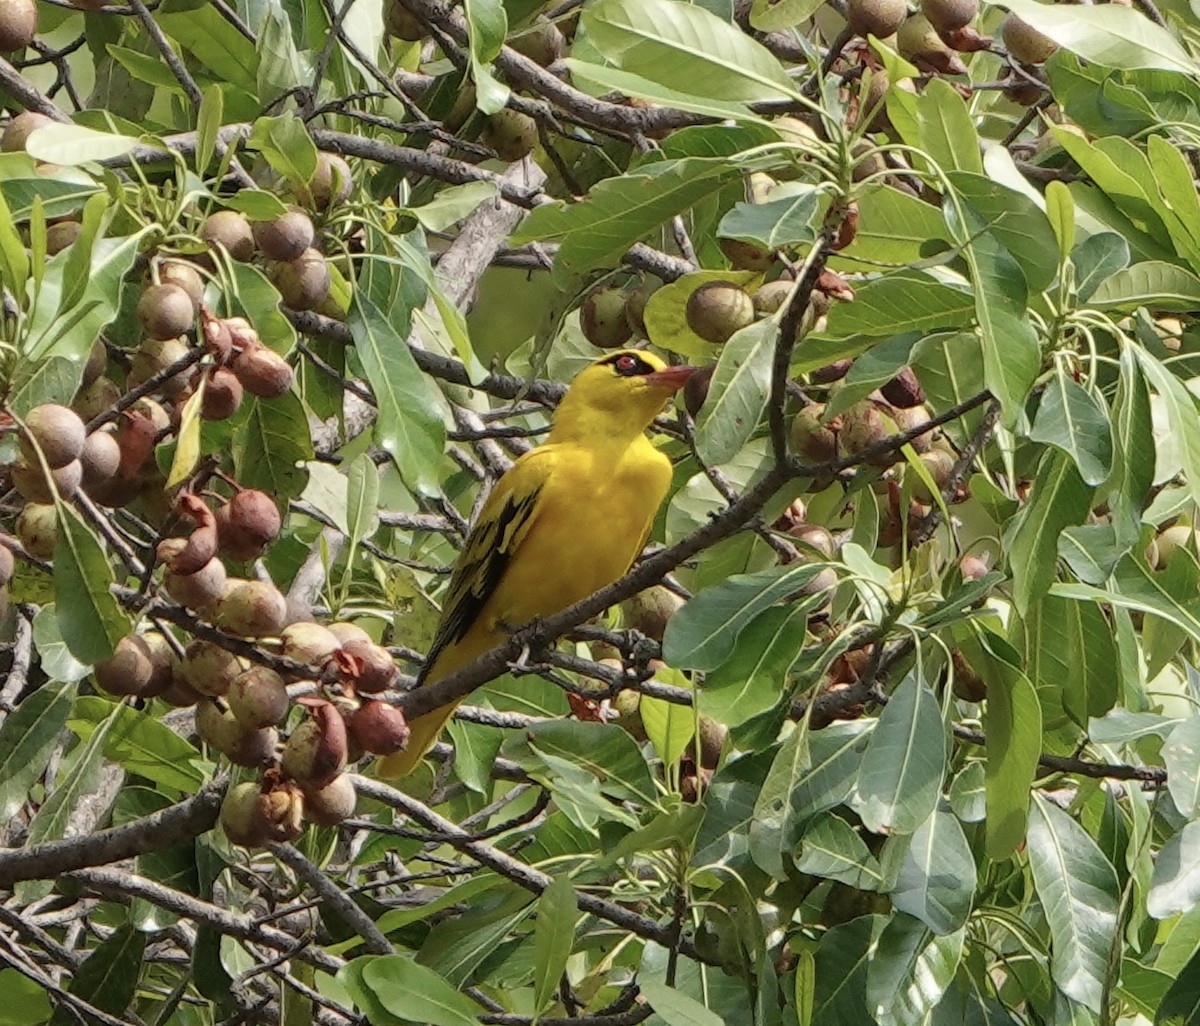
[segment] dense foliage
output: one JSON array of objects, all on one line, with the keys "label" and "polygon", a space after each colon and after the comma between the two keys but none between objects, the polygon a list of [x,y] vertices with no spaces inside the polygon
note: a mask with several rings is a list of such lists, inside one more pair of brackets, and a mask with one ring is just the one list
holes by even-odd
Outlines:
[{"label": "dense foliage", "polygon": [[[1200,419],[1195,316],[1200,304],[1200,29],[1194,0],[1075,5],[877,0],[343,0],[0,1],[0,87],[9,113],[0,148],[0,358],[6,649],[0,720],[0,1024],[436,1023],[716,1026],[1200,1023],[1200,673]],[[450,568],[486,489],[544,433],[566,382],[605,349],[629,345],[706,368],[653,429],[676,474],[645,556],[625,578],[434,685],[407,692],[432,634]],[[404,718],[467,695],[447,736],[412,777],[380,781],[372,758],[404,743]]]}]

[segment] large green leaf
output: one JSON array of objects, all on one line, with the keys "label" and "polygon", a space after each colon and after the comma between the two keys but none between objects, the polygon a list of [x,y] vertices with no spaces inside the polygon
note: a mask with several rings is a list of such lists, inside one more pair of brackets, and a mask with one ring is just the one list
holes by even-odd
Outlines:
[{"label": "large green leaf", "polygon": [[374,393],[379,414],[375,429],[378,442],[392,457],[407,487],[416,492],[431,495],[437,492],[445,438],[443,414],[444,401],[427,377],[420,372],[406,343],[405,333],[360,291],[356,291],[347,322],[355,339],[356,351]]},{"label": "large green leaf", "polygon": [[9,821],[29,799],[29,788],[45,770],[71,709],[74,689],[66,684],[47,682],[22,701],[0,726],[0,820]]},{"label": "large green leaf", "polygon": [[1162,921],[1176,914],[1191,912],[1200,906],[1200,861],[1196,857],[1197,847],[1200,843],[1200,822],[1193,821],[1186,824],[1162,846],[1154,863],[1152,886],[1145,897],[1148,914]]},{"label": "large green leaf", "polygon": [[862,271],[877,272],[880,264],[894,266],[918,262],[950,248],[944,219],[939,209],[927,202],[891,186],[879,184],[867,187],[858,197],[859,215],[858,229],[852,245],[830,257],[832,267]]},{"label": "large green leaf", "polygon": [[485,114],[495,113],[505,105],[510,94],[509,88],[498,81],[492,73],[489,65],[500,51],[508,31],[508,19],[504,4],[499,0],[465,0],[464,4],[469,32],[469,51],[471,62],[471,71],[476,90],[476,103]]},{"label": "large green leaf", "polygon": [[1159,395],[1172,437],[1179,450],[1189,493],[1194,502],[1200,502],[1200,418],[1195,397],[1171,371],[1153,355],[1141,347],[1131,347],[1151,388]]},{"label": "large green leaf", "polygon": [[641,985],[642,993],[658,1015],[670,1026],[725,1026],[725,1020],[702,1003],[677,989],[654,980],[642,980]]},{"label": "large green leaf", "polygon": [[1118,943],[1117,918],[1119,887],[1115,871],[1083,826],[1041,795],[1035,794],[1030,810],[1027,846],[1033,881],[1049,925],[1052,941],[1051,970],[1055,982],[1068,997],[1099,1013],[1109,980],[1111,945]]},{"label": "large green leaf", "polygon": [[797,91],[776,56],[730,23],[699,6],[671,0],[600,0],[587,6],[580,21],[590,44],[619,68],[678,90],[721,99],[754,102],[794,99]]},{"label": "large green leaf", "polygon": [[965,929],[942,937],[933,934],[919,921],[901,913],[895,916],[884,928],[868,968],[866,1002],[879,1026],[905,1026],[924,1021],[940,1000],[953,980],[963,953]]},{"label": "large green leaf", "polygon": [[54,555],[54,580],[57,610],[63,638],[72,655],[84,664],[93,664],[109,657],[120,639],[131,631],[130,620],[110,590],[114,582],[112,567],[98,538],[70,505],[57,502],[58,538]]},{"label": "large green leaf", "polygon": [[435,1026],[475,1026],[477,1009],[473,1002],[442,976],[407,957],[396,955],[371,959],[361,969],[361,980],[386,1011],[409,1022],[431,1024]]},{"label": "large green leaf", "polygon": [[[1131,545],[1140,537],[1142,509],[1154,480],[1154,461],[1146,457],[1154,447],[1153,422],[1148,388],[1131,347],[1122,347],[1119,362],[1118,389],[1112,416],[1113,450],[1113,471],[1107,486],[1115,536],[1119,542]],[[1090,580],[1091,584],[1100,584],[1103,580]]]},{"label": "large green leaf", "polygon": [[822,1026],[859,1026],[873,1021],[866,1004],[866,987],[869,967],[878,936],[887,921],[883,916],[862,916],[833,927],[822,936],[816,955],[816,985],[813,1000],[813,1023]]},{"label": "large green leaf", "polygon": [[701,409],[696,427],[695,445],[698,457],[708,466],[719,466],[731,460],[755,432],[766,403],[771,383],[773,359],[779,326],[778,316],[772,316],[756,322],[739,331],[723,346],[709,389],[708,398]]},{"label": "large green leaf", "polygon": [[1174,727],[1164,743],[1162,753],[1167,775],[1168,790],[1178,812],[1188,820],[1194,819],[1200,807],[1200,717],[1192,717]]},{"label": "large green leaf", "polygon": [[1077,383],[1061,365],[1047,383],[1030,434],[1033,440],[1056,446],[1073,459],[1084,482],[1090,485],[1099,485],[1108,478],[1112,465],[1112,438],[1109,415],[1101,400]]},{"label": "large green leaf", "polygon": [[1198,949],[1189,962],[1173,977],[1173,981],[1159,1004],[1154,1019],[1155,1024],[1175,1023],[1179,1026],[1198,1026],[1200,1022],[1200,949]]},{"label": "large green leaf", "polygon": [[874,833],[912,833],[932,812],[937,802],[946,768],[947,746],[946,732],[937,698],[917,673],[911,673],[901,682],[880,715],[863,757],[856,788],[856,807],[867,829]]},{"label": "large green leaf", "polygon": [[180,0],[180,3],[166,5],[156,12],[155,20],[163,29],[193,55],[201,65],[209,69],[217,79],[234,85],[251,96],[256,96],[259,58],[254,43],[241,34],[216,8],[208,5],[197,7]]},{"label": "large green leaf", "polygon": [[766,202],[758,203],[738,203],[720,222],[718,233],[721,237],[756,242],[771,251],[794,245],[808,246],[814,241],[827,201],[823,201],[823,194],[814,187],[798,183],[786,183],[775,188]]},{"label": "large green leaf", "polygon": [[[122,1016],[132,1004],[138,987],[147,940],[147,934],[127,923],[122,925],[93,949],[73,973],[67,991],[92,1007],[115,1016]],[[80,1019],[70,1009],[74,1007],[64,1002],[57,1009],[50,1021],[50,1026],[74,1026]]]},{"label": "large green leaf", "polygon": [[574,888],[567,877],[557,877],[537,900],[537,916],[534,929],[534,1004],[539,1010],[545,1008],[558,987],[572,950],[576,919],[578,915],[577,900]]},{"label": "large green leaf", "polygon": [[844,819],[835,813],[826,813],[813,820],[804,832],[800,850],[795,860],[796,868],[803,873],[837,881],[859,890],[874,891],[883,889],[885,878],[878,860],[857,831]]},{"label": "large green leaf", "polygon": [[1160,261],[1145,261],[1119,271],[1100,282],[1090,299],[1090,304],[1102,309],[1131,312],[1140,307],[1148,307],[1156,310],[1188,312],[1200,307],[1200,277],[1177,265]]},{"label": "large green leaf", "polygon": [[310,429],[303,404],[295,392],[288,392],[274,399],[255,399],[248,402],[249,410],[242,429],[235,436],[233,455],[239,481],[243,486],[260,489],[280,502],[295,498],[303,492],[309,478],[305,464],[313,455]]},{"label": "large green leaf", "polygon": [[951,84],[939,78],[934,78],[917,98],[917,118],[921,149],[945,172],[959,171],[980,174],[983,170],[978,137],[965,102]]},{"label": "large green leaf", "polygon": [[934,811],[909,837],[895,837],[889,840],[885,849],[884,864],[888,875],[896,881],[889,892],[895,908],[914,917],[938,935],[950,935],[964,926],[972,907],[976,881],[975,861],[957,816],[939,809]]}]

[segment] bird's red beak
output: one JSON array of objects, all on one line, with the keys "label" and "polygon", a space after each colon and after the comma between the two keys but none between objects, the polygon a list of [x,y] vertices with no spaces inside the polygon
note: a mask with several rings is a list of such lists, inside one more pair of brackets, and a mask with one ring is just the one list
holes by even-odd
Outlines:
[{"label": "bird's red beak", "polygon": [[684,386],[689,378],[698,368],[691,366],[682,365],[669,367],[663,370],[645,375],[645,380],[654,387],[661,388],[671,391],[676,391]]}]

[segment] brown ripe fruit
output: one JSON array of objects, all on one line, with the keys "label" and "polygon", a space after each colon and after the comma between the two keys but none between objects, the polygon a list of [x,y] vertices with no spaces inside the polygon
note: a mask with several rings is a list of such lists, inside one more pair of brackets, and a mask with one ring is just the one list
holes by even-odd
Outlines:
[{"label": "brown ripe fruit", "polygon": [[171,681],[159,697],[174,707],[179,708],[186,708],[196,705],[203,697],[186,683],[176,672],[173,676]]},{"label": "brown ripe fruit", "polygon": [[66,249],[76,241],[84,229],[80,222],[69,219],[48,226],[46,236],[46,251],[48,256],[54,256]]},{"label": "brown ripe fruit", "polygon": [[284,305],[295,310],[310,310],[320,305],[329,295],[331,284],[331,275],[328,263],[317,249],[308,248],[293,260],[273,264],[269,271],[269,277],[280,293]]},{"label": "brown ripe fruit", "polygon": [[685,313],[687,324],[692,331],[707,341],[717,344],[725,344],[733,334],[754,322],[754,307],[752,299],[745,290],[733,283],[725,281],[712,281],[699,286],[688,298]]},{"label": "brown ripe fruit", "polygon": [[[159,547],[159,555],[175,574],[188,575],[197,573],[215,558],[217,547],[217,533],[215,521],[211,520],[196,529],[184,540],[184,544],[164,555],[163,546]],[[175,541],[167,538],[166,542]]]},{"label": "brown ripe fruit", "polygon": [[83,422],[79,415],[66,407],[56,404],[42,404],[31,409],[25,418],[25,425],[20,437],[20,447],[22,454],[31,465],[38,464],[37,448],[41,453],[52,470],[62,467],[80,458],[86,435]]},{"label": "brown ripe fruit", "polygon": [[107,349],[102,339],[97,339],[89,351],[88,357],[84,367],[81,384],[81,388],[85,388],[90,385],[103,375],[107,368],[108,358]]},{"label": "brown ripe fruit", "polygon": [[203,277],[195,265],[185,260],[167,259],[158,263],[158,279],[161,284],[175,285],[185,291],[195,307],[199,308],[203,301],[205,282]]},{"label": "brown ripe fruit", "polygon": [[273,726],[281,720],[288,708],[288,696],[283,678],[272,669],[262,666],[254,666],[235,677],[230,686],[226,699],[234,715],[242,725],[248,729],[257,730]]},{"label": "brown ripe fruit", "polygon": [[156,667],[154,655],[144,637],[140,635],[127,635],[119,640],[111,656],[94,667],[95,684],[108,694],[120,697],[145,695],[149,694],[156,675]]},{"label": "brown ripe fruit", "polygon": [[15,152],[24,151],[29,135],[37,129],[55,123],[53,119],[43,114],[32,111],[24,111],[11,118],[0,137],[0,152]]},{"label": "brown ripe fruit", "polygon": [[904,367],[891,379],[881,387],[880,392],[890,405],[899,408],[909,408],[921,405],[925,400],[925,395],[922,387],[915,374],[910,367]]},{"label": "brown ripe fruit", "polygon": [[161,341],[179,337],[192,328],[195,318],[195,307],[188,293],[181,287],[171,284],[148,285],[143,291],[136,306],[138,319],[149,338]]},{"label": "brown ripe fruit", "polygon": [[837,457],[837,434],[829,427],[820,423],[825,409],[824,404],[810,404],[799,411],[793,420],[790,432],[790,438],[793,449],[815,464],[829,463]]},{"label": "brown ripe fruit", "polygon": [[530,117],[513,109],[505,108],[487,117],[481,137],[481,142],[496,152],[498,158],[507,163],[519,161],[533,152],[538,140],[538,132],[536,122]]},{"label": "brown ripe fruit", "polygon": [[245,731],[226,755],[230,761],[238,765],[253,768],[261,768],[275,761],[279,739],[278,732],[274,727]]},{"label": "brown ripe fruit", "polygon": [[723,254],[728,258],[733,269],[761,272],[767,271],[775,262],[774,253],[755,243],[733,238],[720,238],[717,243]]},{"label": "brown ripe fruit", "polygon": [[543,67],[549,66],[562,57],[565,47],[565,38],[557,26],[551,21],[540,19],[531,28],[513,37],[508,43],[510,47]]},{"label": "brown ripe fruit", "polygon": [[259,800],[259,808],[265,827],[266,840],[275,843],[289,843],[297,839],[303,831],[304,796],[301,788],[289,781],[285,781],[261,793]]},{"label": "brown ripe fruit", "polygon": [[122,395],[122,389],[109,377],[102,375],[86,385],[82,386],[71,407],[83,421],[89,421],[112,408]]},{"label": "brown ripe fruit", "polygon": [[[126,387],[134,388],[188,355],[190,348],[182,338],[172,337],[164,340],[148,339],[134,352]],[[194,367],[169,378],[159,386],[162,393],[170,398],[176,397],[186,389],[194,372]]]},{"label": "brown ripe fruit", "polygon": [[756,314],[764,316],[770,315],[779,311],[787,300],[793,289],[795,283],[781,279],[763,284],[752,296],[753,305]]},{"label": "brown ripe fruit", "polygon": [[1001,28],[1001,37],[1011,59],[1022,64],[1041,64],[1059,49],[1058,44],[1034,28],[1016,15],[1009,13]]},{"label": "brown ripe fruit", "polygon": [[332,704],[318,700],[310,700],[309,706],[313,716],[295,727],[285,744],[281,759],[281,769],[285,775],[303,783],[319,787],[324,786],[345,769],[348,749],[345,722]]},{"label": "brown ripe fruit", "polygon": [[33,0],[0,0],[0,52],[7,53],[22,49],[32,43],[37,31],[37,7]]},{"label": "brown ripe fruit", "polygon": [[952,688],[955,696],[965,701],[976,703],[983,702],[987,696],[987,684],[960,652],[956,651],[952,653],[952,663],[954,671],[954,676]]},{"label": "brown ripe fruit", "polygon": [[938,33],[943,36],[967,25],[972,21],[978,12],[979,6],[978,0],[921,0],[921,11]]},{"label": "brown ripe fruit", "polygon": [[273,500],[264,492],[254,489],[242,489],[224,506],[218,511],[219,543],[222,551],[234,559],[242,561],[258,558],[278,536],[282,527],[281,515]]},{"label": "brown ripe fruit", "polygon": [[890,36],[900,28],[907,15],[907,0],[848,0],[846,10],[847,24],[856,35],[863,37],[873,35],[881,39]]},{"label": "brown ripe fruit", "polygon": [[255,580],[245,580],[231,583],[226,593],[216,606],[213,618],[216,625],[234,634],[246,637],[258,637],[277,636],[287,623],[289,617],[286,598],[273,584]]},{"label": "brown ripe fruit", "polygon": [[249,221],[241,212],[229,210],[222,210],[209,215],[199,229],[199,237],[211,247],[223,247],[233,259],[243,262],[248,262],[253,258],[255,251],[254,239]]},{"label": "brown ripe fruit", "polygon": [[718,766],[728,732],[727,728],[707,715],[700,714],[698,724],[700,756],[700,763],[703,768],[713,770]]},{"label": "brown ripe fruit", "polygon": [[387,649],[370,641],[351,640],[342,643],[342,651],[354,659],[359,669],[358,673],[354,678],[355,690],[361,693],[379,693],[391,687],[398,674],[398,670],[391,656]]},{"label": "brown ripe fruit", "polygon": [[215,367],[209,373],[201,402],[200,414],[202,419],[208,421],[219,421],[227,419],[240,408],[244,395],[243,385],[234,372],[224,367]]},{"label": "brown ripe fruit", "polygon": [[[844,452],[851,456],[858,456],[869,447],[889,437],[891,433],[880,412],[872,403],[863,401],[854,405],[842,415],[843,423],[839,438]],[[896,456],[894,452],[888,452],[871,461],[888,466],[895,462]]]},{"label": "brown ripe fruit", "polygon": [[410,42],[417,42],[424,38],[428,33],[423,23],[398,0],[385,0],[384,11],[384,24],[386,33],[394,38]]},{"label": "brown ripe fruit", "polygon": [[188,574],[178,573],[170,569],[164,574],[163,583],[165,589],[170,596],[182,605],[194,611],[207,615],[224,594],[227,588],[227,572],[221,559],[213,558],[195,572]]},{"label": "brown ripe fruit", "polygon": [[627,343],[633,335],[633,329],[626,315],[626,294],[620,287],[605,286],[593,289],[588,293],[580,307],[580,326],[587,340],[597,348],[608,349],[619,348]]},{"label": "brown ripe fruit", "polygon": [[313,245],[315,234],[311,218],[302,210],[290,210],[283,215],[273,220],[252,222],[252,233],[258,249],[269,261],[293,261]]},{"label": "brown ripe fruit", "polygon": [[[930,413],[924,405],[920,404],[910,407],[903,407],[891,409],[890,414],[898,432],[905,432],[918,428],[928,422],[930,418]],[[926,453],[930,451],[934,438],[934,428],[913,438],[909,443],[917,453]]]},{"label": "brown ripe fruit", "polygon": [[373,640],[370,634],[356,623],[340,621],[328,624],[327,629],[337,638],[339,645],[345,645],[352,641],[372,644]]},{"label": "brown ripe fruit", "polygon": [[287,392],[291,387],[293,379],[293,370],[284,358],[263,346],[245,349],[233,362],[233,370],[246,391],[261,398],[275,398]]},{"label": "brown ripe fruit", "polygon": [[258,846],[266,843],[267,837],[266,825],[260,809],[261,787],[258,782],[246,781],[232,786],[227,791],[220,808],[219,819],[221,826],[231,843],[246,847]]},{"label": "brown ripe fruit", "polygon": [[382,756],[393,754],[404,749],[407,744],[410,732],[401,710],[380,700],[366,699],[352,715],[350,721],[350,728],[355,738],[366,752]]},{"label": "brown ripe fruit", "polygon": [[1200,531],[1185,524],[1176,524],[1161,531],[1152,542],[1147,551],[1147,560],[1154,569],[1161,569],[1166,566],[1169,559],[1180,549],[1186,549],[1194,558],[1200,550]]},{"label": "brown ripe fruit", "polygon": [[656,585],[640,592],[624,602],[622,606],[625,623],[631,628],[661,643],[669,619],[684,605],[684,600],[677,595],[661,585]]},{"label": "brown ripe fruit", "polygon": [[308,191],[317,210],[325,210],[348,199],[352,186],[352,176],[350,167],[344,158],[338,154],[322,151],[318,153],[317,167],[308,185]]},{"label": "brown ripe fruit", "polygon": [[211,697],[221,697],[227,693],[232,682],[245,668],[244,660],[211,641],[203,639],[195,639],[187,645],[184,658],[180,666],[179,675],[186,684],[199,693]]},{"label": "brown ripe fruit", "polygon": [[304,788],[304,818],[311,823],[323,826],[336,826],[353,815],[356,807],[356,793],[349,775],[343,773],[321,788]]},{"label": "brown ripe fruit", "polygon": [[917,14],[909,16],[897,33],[896,46],[901,55],[927,73],[965,74],[967,69],[961,58],[948,47],[924,15]]},{"label": "brown ripe fruit", "polygon": [[62,467],[51,471],[50,476],[54,484],[53,490],[40,465],[20,463],[12,466],[11,475],[13,487],[28,501],[38,503],[53,503],[55,489],[61,499],[68,499],[77,492],[82,481],[82,464],[78,459]]},{"label": "brown ripe fruit", "polygon": [[685,383],[683,390],[683,397],[684,405],[690,416],[697,418],[708,396],[712,379],[716,369],[715,364],[702,367],[690,376]]},{"label": "brown ripe fruit", "polygon": [[322,625],[312,622],[297,622],[287,626],[280,634],[283,655],[298,662],[317,667],[322,666],[332,654],[341,647],[341,643],[334,633]]},{"label": "brown ripe fruit", "polygon": [[[802,545],[801,554],[809,558],[824,560],[833,559],[837,551],[837,545],[831,533],[823,525],[808,523],[802,523],[796,525],[788,530],[787,534]],[[805,547],[811,551],[805,552]]]},{"label": "brown ripe fruit", "polygon": [[49,560],[53,558],[58,538],[57,510],[53,504],[28,503],[23,509],[16,522],[16,536],[28,554],[38,559]]},{"label": "brown ripe fruit", "polygon": [[[932,449],[920,455],[921,461],[933,480],[939,492],[946,486],[952,476],[955,460],[951,454],[941,449]],[[912,494],[915,499],[923,503],[931,503],[935,501],[933,493],[924,480],[914,474]]]},{"label": "brown ripe fruit", "polygon": [[656,281],[644,280],[628,294],[624,302],[624,316],[633,335],[645,338],[648,334],[644,318],[646,308],[650,299],[660,286]]},{"label": "brown ripe fruit", "polygon": [[247,732],[238,722],[226,705],[216,700],[207,698],[197,704],[195,712],[195,723],[197,732],[202,741],[223,754],[236,750],[243,741]]}]

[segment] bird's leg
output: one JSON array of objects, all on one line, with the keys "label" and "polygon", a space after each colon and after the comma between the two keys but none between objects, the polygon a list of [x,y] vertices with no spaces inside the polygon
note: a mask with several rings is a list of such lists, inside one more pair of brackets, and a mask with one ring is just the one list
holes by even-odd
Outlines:
[{"label": "bird's leg", "polygon": [[538,661],[535,656],[535,650],[544,650],[546,646],[537,639],[537,628],[540,620],[535,618],[532,622],[516,627],[501,622],[497,626],[502,630],[510,634],[521,647],[518,656],[508,664],[510,671],[517,674],[538,672]]}]

